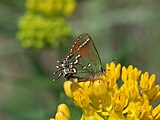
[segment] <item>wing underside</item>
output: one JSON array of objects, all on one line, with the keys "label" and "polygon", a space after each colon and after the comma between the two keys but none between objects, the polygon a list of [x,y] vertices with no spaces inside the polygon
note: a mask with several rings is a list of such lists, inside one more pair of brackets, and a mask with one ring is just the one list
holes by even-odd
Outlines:
[{"label": "wing underside", "polygon": [[[70,53],[75,55],[71,58],[78,61],[78,63],[73,66],[77,69],[77,74],[76,72],[75,77],[84,78],[86,78],[90,76],[94,76],[92,75],[98,72],[100,72],[101,68],[101,61],[99,55],[95,46],[90,36],[86,33],[85,33],[81,35],[74,41],[74,42],[71,48],[71,49]],[[76,59],[76,55],[77,56],[79,55],[81,56]]]}]

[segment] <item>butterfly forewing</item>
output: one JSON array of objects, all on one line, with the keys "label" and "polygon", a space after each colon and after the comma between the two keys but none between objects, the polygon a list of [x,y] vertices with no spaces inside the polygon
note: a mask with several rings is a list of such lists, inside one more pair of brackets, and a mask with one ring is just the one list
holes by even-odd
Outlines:
[{"label": "butterfly forewing", "polygon": [[70,50],[70,54],[74,55],[71,57],[71,61],[74,61],[74,66],[77,71],[76,74],[73,75],[73,77],[76,77],[81,79],[85,79],[89,77],[94,77],[97,73],[101,72],[102,68],[101,70],[101,61],[99,55],[95,46],[91,38],[88,34],[84,33],[85,34],[80,35],[74,42]]},{"label": "butterfly forewing", "polygon": [[[89,65],[91,66],[87,67],[86,72],[88,71],[92,73],[95,73],[100,71],[101,69],[101,61],[99,55],[95,46],[90,36],[86,33],[85,33],[81,35],[75,40],[75,41],[72,46],[71,49],[70,53],[77,54],[75,55],[80,55],[78,66],[81,66],[81,62],[83,67],[85,65],[86,66],[87,64],[91,64]],[[86,63],[84,64],[83,63],[84,61]],[[83,59],[85,60],[82,60]]]}]

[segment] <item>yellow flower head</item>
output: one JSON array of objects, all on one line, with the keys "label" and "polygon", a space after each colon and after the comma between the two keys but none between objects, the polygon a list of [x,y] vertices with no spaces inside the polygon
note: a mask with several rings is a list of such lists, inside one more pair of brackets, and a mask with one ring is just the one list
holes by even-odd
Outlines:
[{"label": "yellow flower head", "polygon": [[67,17],[71,16],[74,11],[76,7],[76,0],[27,0],[26,3],[26,10],[25,14],[21,17],[20,18],[18,24],[18,28],[17,37],[21,44],[24,48],[32,48],[41,49],[46,47],[50,47],[57,48],[63,45],[66,45],[68,38],[72,36],[72,28],[67,21]]},{"label": "yellow flower head", "polygon": [[143,93],[142,96],[143,94],[144,99],[146,99],[152,102],[155,101],[160,98],[160,85],[155,85],[155,82],[156,78],[155,74],[152,74],[149,78],[149,74],[150,73],[146,72],[145,73],[141,75],[140,83],[140,87]]},{"label": "yellow flower head", "polygon": [[130,100],[136,100],[137,98],[138,96],[139,98],[140,93],[139,95],[139,91],[138,82],[131,79],[128,79],[128,80],[124,82],[123,87],[122,85],[121,89]]},{"label": "yellow flower head", "polygon": [[[138,68],[134,68],[131,64],[128,68],[123,66],[121,71],[121,66],[120,64],[116,65],[112,62],[111,64],[107,64],[106,67],[106,75],[103,73],[94,78],[90,78],[81,82],[76,82],[66,81],[64,84],[64,89],[67,96],[71,99],[79,106],[83,113],[81,120],[104,120],[107,118],[110,120],[155,120],[153,119],[158,120],[160,119],[160,105],[154,108],[153,107],[151,103],[152,102],[158,100],[160,100],[160,85],[155,85],[156,76],[154,74],[149,77],[149,73],[147,72],[141,74],[141,70],[138,70]],[[117,81],[120,77],[123,82],[122,86],[118,86]]]},{"label": "yellow flower head", "polygon": [[67,16],[70,16],[74,11],[76,7],[76,0],[28,0],[26,3],[26,7],[28,10],[28,11],[37,13],[41,13],[45,15],[52,15],[59,14]]}]

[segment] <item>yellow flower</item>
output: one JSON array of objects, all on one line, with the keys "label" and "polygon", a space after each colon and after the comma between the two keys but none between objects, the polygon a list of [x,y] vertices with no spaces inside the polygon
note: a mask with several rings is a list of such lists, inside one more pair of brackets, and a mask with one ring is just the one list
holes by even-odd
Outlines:
[{"label": "yellow flower", "polygon": [[132,64],[131,66],[130,64],[128,68],[127,69],[124,65],[122,68],[122,76],[121,77],[123,82],[124,82],[129,79],[131,79],[135,81],[138,80],[139,75],[141,74],[141,70],[138,70],[138,68],[133,68]]},{"label": "yellow flower", "polygon": [[18,27],[19,31],[18,30],[17,35],[18,41],[19,39],[21,43],[24,48],[32,48],[41,49],[45,47],[50,47],[57,48],[67,43],[68,37],[72,37],[72,31],[71,27],[68,23],[66,18],[72,15],[76,7],[76,0],[27,0],[26,3],[26,10],[25,14],[21,17],[18,23]]},{"label": "yellow flower", "polygon": [[109,64],[106,64],[106,75],[109,88],[113,88],[116,84],[117,86],[116,81],[117,80],[118,80],[120,76],[120,72],[121,66],[119,63],[117,66],[112,62],[109,66]]},{"label": "yellow flower", "polygon": [[153,120],[153,118],[151,114],[152,112],[151,113],[152,109],[152,106],[148,104],[150,103],[147,101],[143,102],[145,103],[137,102],[138,103],[131,102],[128,107],[127,110],[128,108],[128,112],[127,119],[131,120],[129,119],[136,119],[149,120]]},{"label": "yellow flower", "polygon": [[67,96],[68,97],[72,99],[73,98],[73,94],[70,88],[72,83],[71,81],[65,81],[64,83],[64,87],[63,85],[65,93]]},{"label": "yellow flower", "polygon": [[80,85],[77,84],[79,83],[72,82],[74,83],[70,86],[72,87],[70,87],[73,92],[73,99],[76,103],[82,110],[83,112],[83,116],[82,114],[81,120],[95,120],[100,119],[98,120],[103,120],[96,112],[96,110],[92,107],[91,102],[92,102],[88,95],[87,95]]},{"label": "yellow flower", "polygon": [[155,74],[151,75],[150,79],[149,77],[149,73],[147,72],[145,72],[145,73],[141,75],[141,77],[140,86],[143,91],[146,91],[151,90],[152,87],[154,87],[155,81],[155,76],[156,78]]},{"label": "yellow flower", "polygon": [[152,112],[152,116],[153,116],[155,120],[159,120],[160,118],[160,103],[157,107],[156,106]]},{"label": "yellow flower", "polygon": [[85,81],[87,82],[82,82],[80,83],[83,89],[88,96],[92,97],[93,95],[93,83],[92,85],[91,81]]},{"label": "yellow flower", "polygon": [[[160,105],[159,105],[153,109],[151,102],[155,101],[160,99],[160,85],[155,85],[155,83],[156,77],[154,73],[150,78],[148,71],[143,74],[141,74],[141,70],[138,70],[138,68],[134,68],[131,64],[129,67],[122,67],[122,74],[121,71],[121,66],[120,64],[116,65],[112,62],[111,64],[107,64],[106,67],[106,75],[102,73],[94,78],[90,78],[85,81],[81,82],[77,82],[67,81],[64,84],[64,89],[67,96],[71,99],[79,106],[83,113],[81,117],[81,120],[106,120],[104,119],[113,120],[159,120],[160,118]],[[123,83],[120,87],[119,85],[118,87],[117,80],[120,80],[119,77]]]},{"label": "yellow flower", "polygon": [[122,112],[125,107],[127,106],[128,102],[128,100],[123,92],[119,91],[115,93],[112,99],[112,105],[114,109],[114,110],[119,112],[120,110]]},{"label": "yellow flower", "polygon": [[63,12],[66,16],[70,16],[72,14],[76,7],[76,1],[74,0],[67,0],[65,3],[65,4],[63,8]]},{"label": "yellow flower", "polygon": [[140,94],[139,93],[138,82],[131,79],[127,80],[126,80],[121,88],[121,89],[130,100],[136,100],[137,98],[137,96],[138,98]]},{"label": "yellow flower", "polygon": [[94,95],[95,96],[100,98],[104,96],[105,95],[107,91],[106,92],[106,87],[103,81],[101,80],[97,80],[95,81],[94,81],[92,90]]},{"label": "yellow flower", "polygon": [[26,3],[26,8],[31,12],[42,13],[42,14],[51,16],[52,15],[56,15],[60,14],[58,15],[70,16],[74,11],[76,7],[76,0],[28,0]]},{"label": "yellow flower", "polygon": [[[37,15],[27,12],[19,21],[19,25],[18,23],[19,30],[17,34],[17,36],[21,43],[23,47],[28,48],[34,48],[41,49],[47,46],[51,46],[55,48],[67,42],[67,37],[71,36],[71,28],[67,23],[64,18],[60,17],[52,17],[54,18],[45,17],[41,15],[37,14]],[[62,39],[59,39],[60,38]]]},{"label": "yellow flower", "polygon": [[155,82],[156,78],[155,74],[152,74],[149,78],[149,74],[150,73],[146,72],[145,73],[141,75],[140,83],[140,87],[142,91],[142,94],[143,98],[152,102],[155,101],[160,98],[160,85],[155,85]]},{"label": "yellow flower", "polygon": [[55,119],[53,118],[49,119],[51,120],[70,120],[70,112],[67,106],[68,105],[62,104],[60,104],[57,109],[57,112],[55,116]]},{"label": "yellow flower", "polygon": [[77,103],[79,107],[83,108],[87,108],[89,105],[90,100],[86,93],[84,92],[82,88],[77,88],[79,89],[74,92],[73,93],[73,97],[76,102]]}]

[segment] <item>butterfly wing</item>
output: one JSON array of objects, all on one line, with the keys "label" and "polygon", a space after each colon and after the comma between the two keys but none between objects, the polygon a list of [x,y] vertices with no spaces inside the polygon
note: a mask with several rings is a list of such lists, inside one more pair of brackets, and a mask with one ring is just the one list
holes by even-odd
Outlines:
[{"label": "butterfly wing", "polygon": [[74,41],[74,42],[70,50],[70,54],[74,54],[74,57],[71,58],[76,60],[75,63],[75,68],[77,69],[77,73],[76,76],[79,77],[85,78],[99,72],[100,71],[102,67],[101,65],[101,61],[99,55],[95,46],[90,36],[86,33],[85,33],[81,35]]}]

